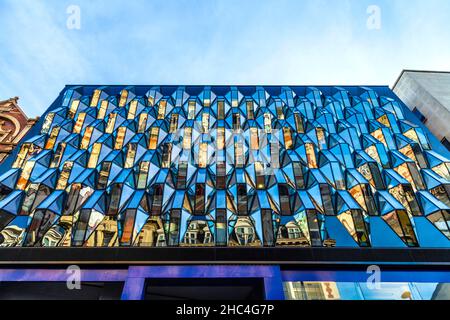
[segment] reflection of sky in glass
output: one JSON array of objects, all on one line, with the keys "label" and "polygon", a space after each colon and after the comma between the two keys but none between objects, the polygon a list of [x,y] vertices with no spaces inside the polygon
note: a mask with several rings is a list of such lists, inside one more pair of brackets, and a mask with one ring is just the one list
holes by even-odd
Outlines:
[{"label": "reflection of sky in glass", "polygon": [[[361,290],[365,300],[399,300],[410,299],[405,295],[409,294],[412,295],[410,287],[408,283],[381,283],[380,289],[373,288],[373,289],[368,287],[367,283],[359,283]],[[402,299],[402,294],[404,296]]]},{"label": "reflection of sky in glass", "polygon": [[417,289],[422,300],[430,300],[432,297],[437,287],[438,283],[414,283],[413,286]]},{"label": "reflection of sky in glass", "polygon": [[352,282],[338,282],[337,285],[340,297],[343,300],[408,300],[410,295],[413,300],[429,300],[432,298],[438,284],[434,283],[381,283],[380,289],[373,289],[369,288],[367,283],[363,282],[356,283]]}]

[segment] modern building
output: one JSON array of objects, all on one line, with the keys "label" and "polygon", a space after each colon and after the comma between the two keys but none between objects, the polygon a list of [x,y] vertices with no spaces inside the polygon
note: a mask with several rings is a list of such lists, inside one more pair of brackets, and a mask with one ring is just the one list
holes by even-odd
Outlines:
[{"label": "modern building", "polygon": [[18,97],[0,101],[0,163],[8,156],[18,143],[38,120],[39,119],[29,119],[22,110],[18,104]]},{"label": "modern building", "polygon": [[[449,297],[450,269],[450,160],[437,150],[442,147],[417,118],[387,86],[359,87],[253,86],[89,86],[66,86],[35,126],[0,167],[0,298],[169,299],[173,298],[222,299],[442,299]],[[81,281],[81,290],[69,290],[66,281]]]},{"label": "modern building", "polygon": [[433,135],[437,137],[446,148],[450,151],[450,72],[429,71],[409,70],[404,70],[397,80],[393,88],[394,93],[402,100],[429,129]]}]

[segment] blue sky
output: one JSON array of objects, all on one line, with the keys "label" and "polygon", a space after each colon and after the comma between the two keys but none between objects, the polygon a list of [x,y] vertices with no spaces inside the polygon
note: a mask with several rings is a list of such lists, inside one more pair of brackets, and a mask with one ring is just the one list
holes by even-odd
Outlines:
[{"label": "blue sky", "polygon": [[[450,0],[267,0],[104,0],[0,0],[0,100],[19,95],[22,107],[31,116],[42,114],[66,84],[307,84],[377,84],[392,85],[402,69],[450,70]],[[377,5],[381,10],[381,30],[369,30],[365,24],[370,15],[366,12],[368,5]],[[81,11],[81,30],[68,29],[66,23],[69,16],[66,12],[69,5],[78,5]]]}]

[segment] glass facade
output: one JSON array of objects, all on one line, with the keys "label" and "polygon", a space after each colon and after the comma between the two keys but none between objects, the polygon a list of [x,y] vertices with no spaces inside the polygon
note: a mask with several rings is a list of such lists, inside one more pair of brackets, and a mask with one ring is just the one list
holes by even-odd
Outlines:
[{"label": "glass facade", "polygon": [[[17,148],[14,159],[2,167],[0,213],[0,247],[163,247],[167,246],[196,247],[226,246],[233,247],[257,247],[450,248],[450,160],[435,151],[422,127],[407,120],[408,109],[385,87],[238,87],[79,86],[66,88],[42,118],[37,127]],[[293,290],[303,297],[316,285],[295,284]]]},{"label": "glass facade", "polygon": [[450,300],[450,283],[435,283],[401,282],[381,282],[376,285],[372,283],[362,282],[339,282],[289,281],[285,281],[283,285],[285,295],[285,299],[290,300]]}]

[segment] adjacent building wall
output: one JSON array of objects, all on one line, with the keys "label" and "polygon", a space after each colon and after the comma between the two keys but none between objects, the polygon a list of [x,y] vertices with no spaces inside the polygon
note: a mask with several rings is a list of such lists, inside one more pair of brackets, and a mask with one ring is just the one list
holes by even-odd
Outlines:
[{"label": "adjacent building wall", "polygon": [[394,86],[393,90],[400,99],[412,110],[416,109],[425,117],[424,122],[431,132],[441,141],[445,138],[450,142],[450,72],[438,72],[422,71],[404,70]]},{"label": "adjacent building wall", "polygon": [[18,105],[18,97],[14,97],[0,102],[0,162],[2,162],[11,152],[18,143],[26,134],[37,121],[38,118],[33,119],[29,119]]}]

